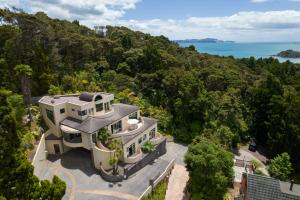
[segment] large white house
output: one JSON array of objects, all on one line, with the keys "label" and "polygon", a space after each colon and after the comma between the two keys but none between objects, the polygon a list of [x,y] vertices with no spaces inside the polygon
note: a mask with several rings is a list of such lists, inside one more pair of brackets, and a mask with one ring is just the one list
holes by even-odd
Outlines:
[{"label": "large white house", "polygon": [[73,148],[83,148],[91,151],[92,160],[96,168],[100,169],[100,164],[105,169],[110,169],[109,160],[114,152],[103,145],[98,138],[98,134],[105,129],[111,133],[111,137],[119,139],[121,142],[123,150],[123,158],[120,159],[125,163],[135,163],[142,158],[141,146],[147,141],[151,141],[154,144],[158,144],[164,139],[157,131],[157,120],[140,116],[140,111],[138,107],[124,104],[113,104],[114,95],[102,92],[94,93],[89,93],[85,92],[79,95],[44,96],[39,102],[40,109],[44,119],[49,129],[45,132],[46,151],[50,154],[61,154]]}]

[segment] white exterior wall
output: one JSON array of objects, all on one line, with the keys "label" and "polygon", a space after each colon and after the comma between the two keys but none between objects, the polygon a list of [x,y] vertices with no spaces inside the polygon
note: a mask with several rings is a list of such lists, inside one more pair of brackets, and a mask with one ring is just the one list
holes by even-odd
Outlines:
[{"label": "white exterior wall", "polygon": [[60,149],[60,152],[61,154],[65,152],[65,149],[64,148],[61,140],[46,140],[46,149],[49,155],[50,154],[55,154],[54,145],[54,144],[58,144]]},{"label": "white exterior wall", "polygon": [[[57,106],[52,106],[47,104],[39,103],[41,112],[46,123],[51,133],[52,133],[58,137],[62,136],[61,135],[60,127],[59,126],[59,122],[63,120],[67,116],[66,113],[62,114],[60,114],[60,110],[61,108],[65,108],[65,104],[55,105]],[[47,117],[46,109],[53,111],[54,120],[55,124]]]},{"label": "white exterior wall", "polygon": [[109,163],[110,158],[112,157],[114,152],[112,151],[101,149],[96,146],[97,145],[93,145],[92,148],[94,163],[94,165],[96,169],[100,169],[100,162],[102,165],[103,169],[108,170],[112,168],[112,167]]},{"label": "white exterior wall", "polygon": [[[127,148],[131,146],[134,142],[135,144],[135,149],[136,147],[135,152],[137,153],[139,148],[141,148],[143,144],[147,141],[149,141],[149,133],[154,127],[156,131],[156,135],[157,133],[157,124],[154,124],[154,125],[150,127],[142,133],[137,136],[129,142],[123,145],[124,158],[126,158],[128,153],[127,150]],[[143,143],[139,144],[138,142],[139,138],[143,137],[146,133],[146,139],[141,142]]]}]

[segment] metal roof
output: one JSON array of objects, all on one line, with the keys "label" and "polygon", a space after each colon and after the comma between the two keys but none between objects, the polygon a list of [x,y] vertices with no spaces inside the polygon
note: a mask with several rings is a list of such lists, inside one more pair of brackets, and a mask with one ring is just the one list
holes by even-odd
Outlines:
[{"label": "metal roof", "polygon": [[[293,191],[289,191],[289,184],[291,183],[286,182],[282,182],[274,178],[258,175],[252,174],[248,174],[247,177],[247,183],[248,199],[251,200],[262,200],[260,199],[267,200],[300,200],[300,186],[295,184],[294,183]],[[281,184],[288,185],[288,188],[282,190]]]}]

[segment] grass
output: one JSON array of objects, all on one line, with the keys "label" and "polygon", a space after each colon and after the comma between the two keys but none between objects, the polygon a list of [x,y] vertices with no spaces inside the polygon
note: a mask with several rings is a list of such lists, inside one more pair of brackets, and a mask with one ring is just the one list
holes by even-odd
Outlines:
[{"label": "grass", "polygon": [[166,179],[162,181],[161,181],[155,188],[152,194],[153,195],[147,196],[149,197],[143,197],[142,200],[164,200],[165,198],[167,187],[168,180]]}]

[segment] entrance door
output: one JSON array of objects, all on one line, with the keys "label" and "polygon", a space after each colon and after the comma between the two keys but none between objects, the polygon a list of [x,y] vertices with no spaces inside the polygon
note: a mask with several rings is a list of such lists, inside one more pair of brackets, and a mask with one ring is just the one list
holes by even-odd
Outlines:
[{"label": "entrance door", "polygon": [[54,144],[55,155],[56,154],[60,154],[60,149],[59,144]]}]

